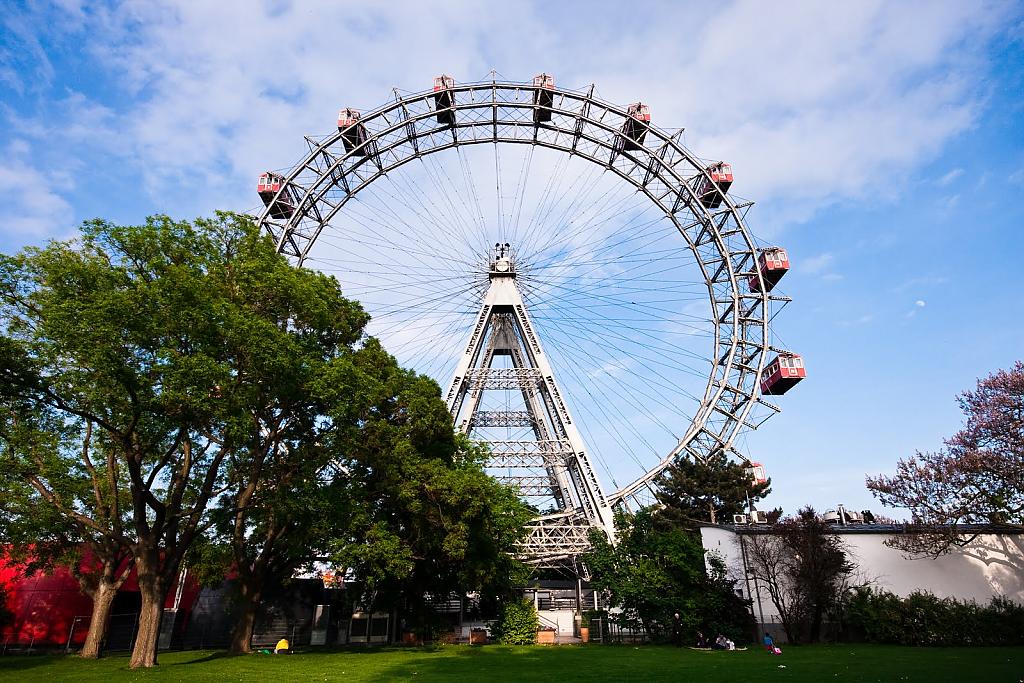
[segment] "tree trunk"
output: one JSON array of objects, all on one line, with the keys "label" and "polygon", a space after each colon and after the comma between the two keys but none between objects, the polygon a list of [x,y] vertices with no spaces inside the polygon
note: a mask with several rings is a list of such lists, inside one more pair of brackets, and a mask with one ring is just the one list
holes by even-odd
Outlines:
[{"label": "tree trunk", "polygon": [[809,643],[814,644],[818,643],[820,640],[823,616],[821,609],[815,607],[810,628],[809,639]]},{"label": "tree trunk", "polygon": [[136,554],[136,567],[138,571],[138,582],[142,601],[136,638],[130,661],[130,669],[149,668],[157,664],[158,641],[167,587],[167,583],[161,575],[158,552],[144,551]]},{"label": "tree trunk", "polygon": [[234,655],[249,653],[252,651],[251,646],[257,611],[261,595],[260,589],[254,587],[252,578],[245,580],[240,579],[240,595],[238,603],[239,611],[239,616],[233,628],[229,650],[229,654]]},{"label": "tree trunk", "polygon": [[101,579],[92,596],[93,608],[87,636],[80,654],[82,658],[94,659],[98,658],[106,638],[113,601],[117,593],[118,587]]},{"label": "tree trunk", "polygon": [[142,605],[139,617],[138,629],[130,663],[131,669],[154,667],[157,663],[157,656],[158,640],[163,612],[164,592],[142,589],[140,584],[140,589],[142,596]]}]

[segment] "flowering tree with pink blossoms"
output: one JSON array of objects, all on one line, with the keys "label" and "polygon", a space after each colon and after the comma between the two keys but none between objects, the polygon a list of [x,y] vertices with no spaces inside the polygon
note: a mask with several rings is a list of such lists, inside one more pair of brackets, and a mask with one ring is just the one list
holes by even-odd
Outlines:
[{"label": "flowering tree with pink blossoms", "polygon": [[962,525],[985,524],[1024,530],[1024,362],[1018,361],[1011,369],[998,371],[978,382],[976,389],[959,395],[959,403],[967,419],[964,427],[945,442],[945,447],[937,452],[921,452],[898,462],[895,475],[867,477],[867,486],[884,505],[908,508],[919,532],[895,539],[893,545],[915,553],[937,555],[947,552],[952,548],[969,544],[977,535]]}]

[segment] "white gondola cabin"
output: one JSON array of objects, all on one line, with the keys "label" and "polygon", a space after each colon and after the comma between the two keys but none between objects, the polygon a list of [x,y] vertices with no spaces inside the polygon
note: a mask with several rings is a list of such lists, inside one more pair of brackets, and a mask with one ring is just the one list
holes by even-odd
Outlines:
[{"label": "white gondola cabin", "polygon": [[[290,187],[286,185],[284,177],[272,172],[265,172],[259,177],[257,191],[265,206],[270,207],[270,217],[277,219],[288,219],[295,213],[295,201]],[[280,192],[283,186],[285,191]]]},{"label": "white gondola cabin", "polygon": [[761,279],[764,283],[764,291],[771,291],[788,270],[790,266],[787,251],[779,247],[771,247],[761,251],[758,261],[758,269],[760,273],[760,280],[756,274],[750,276],[748,281],[750,292],[761,291]]},{"label": "white gondola cabin", "polygon": [[720,161],[706,168],[707,175],[699,176],[697,195],[703,206],[707,208],[718,208],[721,204],[724,196],[728,191],[733,181],[733,172],[730,164]]},{"label": "white gondola cabin", "polygon": [[443,74],[433,79],[433,87],[436,115],[438,123],[446,125],[453,125],[455,121],[454,114],[454,78]]},{"label": "white gondola cabin", "polygon": [[627,109],[627,115],[621,131],[624,141],[623,150],[638,150],[642,148],[651,120],[650,106],[642,103],[638,102],[629,105]]},{"label": "white gondola cabin", "polygon": [[366,156],[369,152],[369,146],[364,144],[369,137],[365,126],[361,121],[361,116],[358,110],[350,108],[340,110],[338,117],[338,129],[342,134],[345,150],[350,153],[355,149],[358,156]]},{"label": "white gondola cabin", "polygon": [[760,387],[762,395],[782,395],[807,376],[802,358],[798,354],[788,353],[781,353],[763,369],[760,381]]},{"label": "white gondola cabin", "polygon": [[533,102],[535,106],[533,114],[533,119],[535,124],[551,121],[552,115],[551,108],[553,104],[554,78],[551,74],[542,73],[534,77],[533,82],[534,90]]}]

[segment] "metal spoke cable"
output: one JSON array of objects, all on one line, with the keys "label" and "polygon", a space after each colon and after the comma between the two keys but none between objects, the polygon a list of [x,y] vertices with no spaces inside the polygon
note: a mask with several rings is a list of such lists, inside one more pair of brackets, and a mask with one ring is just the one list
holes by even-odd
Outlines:
[{"label": "metal spoke cable", "polygon": [[[439,231],[434,235],[440,238],[451,248],[451,252],[462,254],[472,259],[473,252],[466,236],[464,227],[459,222],[445,222],[442,218],[444,210],[425,194],[409,173],[385,176],[396,188],[394,198],[405,207],[413,211],[419,217],[437,227]],[[415,207],[416,204],[429,206],[432,210],[418,211]],[[413,197],[415,201],[411,204],[403,200],[403,196]],[[399,183],[395,178],[402,178],[405,189],[398,188]],[[455,234],[456,230],[460,233],[458,241]]]},{"label": "metal spoke cable", "polygon": [[[603,394],[600,399],[592,391],[594,384],[586,381],[581,377],[575,363],[569,361],[565,356],[563,350],[559,347],[553,354],[559,358],[558,365],[563,368],[567,375],[575,380],[575,385],[590,397],[591,401],[577,401],[578,405],[596,418],[589,407],[592,406],[602,413],[603,419],[599,419],[593,424],[600,425],[621,446],[622,452],[629,456],[640,468],[644,467],[616,425],[621,423],[606,411],[606,406],[611,405]],[[657,450],[636,429],[628,419],[621,422],[636,436],[639,441],[651,449],[652,453],[657,454]],[[602,450],[598,440],[590,446],[594,449]]]},{"label": "metal spoke cable", "polygon": [[[658,365],[666,369],[681,372],[699,377],[705,377],[706,373],[701,374],[694,369],[684,365],[676,365],[666,361],[660,356],[651,358],[629,353],[621,347],[604,338],[604,344],[594,344],[599,353],[603,353],[613,362],[621,361],[623,356],[636,360],[641,368],[650,372],[651,378],[645,377],[645,383],[654,386],[658,386],[667,391],[680,393],[690,399],[696,400],[696,396],[688,392],[677,384],[670,384],[662,380],[660,372],[654,370],[653,365]],[[556,329],[563,339],[575,344],[575,338],[581,334],[585,334],[588,330],[571,322],[568,326],[576,330],[577,334],[573,334],[561,329]],[[614,356],[605,346],[609,347],[622,355]]]}]

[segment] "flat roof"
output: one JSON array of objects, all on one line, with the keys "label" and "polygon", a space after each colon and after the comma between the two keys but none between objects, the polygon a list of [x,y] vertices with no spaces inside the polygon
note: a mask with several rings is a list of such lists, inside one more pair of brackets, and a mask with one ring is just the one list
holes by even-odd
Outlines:
[{"label": "flat roof", "polygon": [[[874,524],[858,523],[840,524],[829,524],[830,533],[839,534],[874,534],[895,535],[954,531],[963,534],[1003,534],[1013,535],[1024,534],[1024,527],[1009,525],[987,524],[965,524],[939,528],[911,523],[887,524]],[[699,528],[718,528],[728,530],[741,535],[773,534],[774,525],[766,524],[746,524],[742,525],[701,523]]]}]

